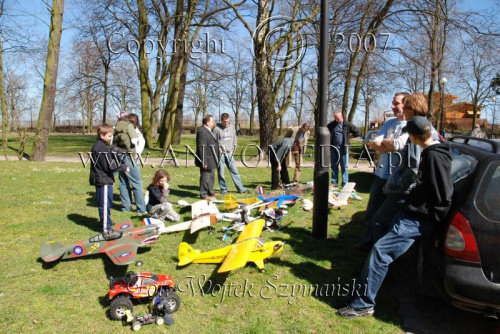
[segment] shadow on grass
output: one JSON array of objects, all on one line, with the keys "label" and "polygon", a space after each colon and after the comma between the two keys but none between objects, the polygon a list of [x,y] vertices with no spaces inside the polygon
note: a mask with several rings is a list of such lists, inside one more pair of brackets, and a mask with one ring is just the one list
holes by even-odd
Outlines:
[{"label": "shadow on grass", "polygon": [[[279,261],[289,267],[293,275],[309,282],[308,288],[314,291],[308,291],[308,296],[315,298],[335,309],[345,306],[353,296],[364,294],[365,288],[358,281],[367,254],[358,250],[356,246],[364,230],[364,223],[365,211],[359,211],[353,214],[349,222],[340,224],[335,217],[339,216],[337,210],[332,210],[329,215],[328,224],[329,236],[332,231],[338,230],[336,237],[319,240],[312,237],[311,229],[302,227],[284,226],[282,232],[287,234],[291,237],[285,243],[292,248],[292,252],[307,260],[299,263]],[[390,323],[398,323],[398,318],[385,283],[377,298],[377,311],[375,315],[379,320]],[[372,173],[351,173],[349,181],[356,182],[356,190],[368,193],[373,177]]]},{"label": "shadow on grass", "polygon": [[[19,149],[9,145],[8,147],[7,145],[7,148],[12,150],[16,152],[18,155],[19,153]],[[24,152],[23,151],[22,157],[23,159],[30,160],[30,155]]]},{"label": "shadow on grass", "polygon": [[[170,189],[170,195],[178,197],[181,199],[187,199],[194,198],[198,198],[199,187],[190,186],[189,189],[198,190],[198,192],[194,191],[187,191],[176,189]],[[185,186],[179,186],[179,188],[183,188],[187,186]]]},{"label": "shadow on grass", "polygon": [[[199,192],[199,188],[200,189],[198,184],[194,185],[183,185],[179,184],[178,187],[180,189],[184,189],[192,191],[189,193],[192,197],[193,195],[192,193],[194,192],[195,194]],[[173,192],[173,191],[174,190],[170,191]],[[186,193],[188,192],[183,192]]]},{"label": "shadow on grass", "polygon": [[94,217],[90,217],[81,215],[76,213],[72,213],[67,215],[67,218],[72,221],[79,225],[86,227],[93,231],[100,233],[102,230],[101,225],[98,219]]}]

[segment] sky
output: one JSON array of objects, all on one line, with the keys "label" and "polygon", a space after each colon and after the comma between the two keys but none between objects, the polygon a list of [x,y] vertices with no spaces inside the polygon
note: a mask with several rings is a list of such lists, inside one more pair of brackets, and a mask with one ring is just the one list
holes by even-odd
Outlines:
[{"label": "sky", "polygon": [[[43,1],[39,0],[24,1],[22,0],[18,9],[20,13],[25,13],[27,20],[33,23],[36,27],[33,32],[40,35],[48,36],[50,21],[49,11]],[[71,18],[79,14],[74,11],[76,0],[66,0],[65,9],[66,9],[64,21],[65,30],[63,32],[61,46],[61,58],[70,57],[72,41],[77,31],[71,25]],[[480,10],[490,8],[495,5],[493,0],[465,0],[463,6],[467,7],[473,10]],[[389,93],[388,96],[378,100],[373,107],[388,110],[389,110],[392,96]],[[222,109],[227,112],[230,112],[229,107],[223,104]],[[356,117],[364,118],[363,113],[358,112]],[[447,86],[451,89],[453,83]],[[47,1],[50,5],[52,1],[48,0]]]}]

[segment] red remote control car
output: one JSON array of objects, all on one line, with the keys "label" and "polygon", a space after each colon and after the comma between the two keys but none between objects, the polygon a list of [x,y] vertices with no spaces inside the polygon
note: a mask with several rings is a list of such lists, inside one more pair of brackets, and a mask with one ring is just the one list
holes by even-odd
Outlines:
[{"label": "red remote control car", "polygon": [[110,284],[109,299],[111,301],[110,310],[110,317],[115,320],[121,320],[124,316],[126,310],[133,311],[133,299],[146,299],[153,300],[153,308],[152,306],[153,315],[163,316],[177,311],[180,305],[180,299],[175,291],[174,281],[170,275],[160,274],[155,274],[148,272],[135,273],[130,271],[123,277],[117,278],[109,277]]}]

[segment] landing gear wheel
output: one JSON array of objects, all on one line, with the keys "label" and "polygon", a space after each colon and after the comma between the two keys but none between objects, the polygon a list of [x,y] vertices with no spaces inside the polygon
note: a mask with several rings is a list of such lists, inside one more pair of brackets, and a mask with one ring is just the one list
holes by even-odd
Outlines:
[{"label": "landing gear wheel", "polygon": [[118,296],[111,302],[110,309],[110,317],[114,320],[122,320],[125,315],[125,311],[129,310],[132,312],[133,310],[133,306],[132,302],[128,297],[124,296]]},{"label": "landing gear wheel", "polygon": [[160,326],[164,325],[165,321],[163,318],[164,317],[157,317],[155,321],[156,325]]}]

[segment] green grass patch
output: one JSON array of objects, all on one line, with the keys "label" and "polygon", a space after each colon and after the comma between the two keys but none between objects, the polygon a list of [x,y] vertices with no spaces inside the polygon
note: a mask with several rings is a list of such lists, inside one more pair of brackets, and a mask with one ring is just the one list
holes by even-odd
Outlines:
[{"label": "green grass patch", "polygon": [[[227,333],[361,333],[368,332],[399,333],[398,317],[385,288],[381,291],[384,316],[351,321],[342,319],[334,314],[345,300],[339,287],[345,286],[357,277],[365,255],[352,250],[364,228],[362,224],[369,188],[371,174],[351,170],[351,180],[359,184],[358,190],[363,200],[353,202],[341,210],[332,210],[328,218],[328,239],[316,240],[311,237],[312,213],[303,211],[300,202],[290,208],[282,223],[282,229],[271,233],[267,231],[261,234],[264,240],[285,240],[284,252],[266,262],[266,272],[262,273],[250,264],[225,276],[217,275],[215,265],[192,264],[181,268],[176,265],[179,242],[184,241],[203,251],[222,247],[228,244],[220,241],[222,227],[229,223],[218,223],[214,234],[210,235],[204,230],[194,234],[184,233],[165,234],[149,248],[140,249],[138,258],[144,262],[143,267],[117,267],[104,255],[96,255],[76,260],[45,264],[39,258],[40,247],[44,239],[53,238],[65,245],[99,233],[98,212],[94,201],[95,189],[88,185],[89,167],[85,168],[79,163],[43,163],[4,161],[0,163],[0,194],[2,206],[0,228],[3,232],[0,242],[0,261],[2,285],[0,289],[0,309],[3,327],[9,332],[80,332],[84,328],[93,333],[128,332],[128,328],[108,317],[109,304],[107,297],[109,276],[122,276],[129,270],[171,274],[180,289],[181,309],[174,315],[175,323],[172,327],[145,326],[142,331],[180,332]],[[194,201],[198,198],[199,173],[195,167],[170,167],[169,171],[172,177],[170,201],[176,203],[179,198]],[[243,182],[250,190],[257,185],[270,187],[270,170],[266,168],[240,169]],[[131,218],[135,225],[139,227],[141,219],[133,214],[120,212],[118,190],[116,185],[112,216],[115,222]],[[146,187],[157,169],[142,168],[142,176]],[[301,179],[305,181],[313,180],[313,168],[304,168]],[[134,314],[148,313],[147,305],[138,303],[135,307]],[[190,211],[174,206],[184,219],[190,219]],[[229,181],[230,190],[234,190],[234,185]]]}]

